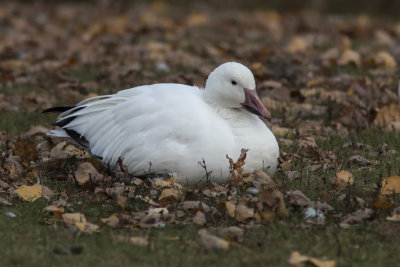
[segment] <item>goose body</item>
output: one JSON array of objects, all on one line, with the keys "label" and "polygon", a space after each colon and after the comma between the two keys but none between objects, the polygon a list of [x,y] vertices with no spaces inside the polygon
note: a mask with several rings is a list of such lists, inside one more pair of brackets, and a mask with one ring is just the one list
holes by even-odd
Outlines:
[{"label": "goose body", "polygon": [[248,149],[244,171],[264,170],[270,175],[274,174],[278,163],[279,149],[275,136],[258,116],[268,117],[269,113],[262,105],[256,94],[254,77],[249,69],[239,63],[229,62],[220,66],[211,73],[204,89],[193,86],[171,83],[146,85],[120,91],[116,94],[96,97],[85,100],[64,111],[59,120],[54,123],[62,129],[49,131],[49,135],[72,138],[110,166],[116,166],[119,158],[127,168],[129,172],[136,175],[144,175],[148,173],[173,174],[178,182],[193,184],[201,181],[206,175],[204,168],[198,164],[204,160],[208,171],[212,171],[210,177],[215,181],[221,183],[226,182],[229,176],[229,164],[226,155],[236,160],[240,154],[242,148]]}]

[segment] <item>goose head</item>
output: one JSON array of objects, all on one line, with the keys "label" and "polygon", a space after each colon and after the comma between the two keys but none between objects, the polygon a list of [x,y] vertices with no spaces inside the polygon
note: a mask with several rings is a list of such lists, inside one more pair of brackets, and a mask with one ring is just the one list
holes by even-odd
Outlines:
[{"label": "goose head", "polygon": [[242,108],[249,112],[267,119],[271,117],[270,113],[263,105],[257,94],[254,77],[251,71],[245,66],[239,63],[233,62],[227,62],[217,67],[215,70],[210,73],[206,82],[205,93],[208,101],[225,108]]}]

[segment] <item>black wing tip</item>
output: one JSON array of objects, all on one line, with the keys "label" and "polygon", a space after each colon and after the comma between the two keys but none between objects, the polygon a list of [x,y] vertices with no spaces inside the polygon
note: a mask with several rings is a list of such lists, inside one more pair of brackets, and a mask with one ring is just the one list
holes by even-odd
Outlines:
[{"label": "black wing tip", "polygon": [[73,130],[69,129],[64,129],[64,130],[73,140],[86,149],[90,148],[89,147],[89,143],[86,138],[79,133]]},{"label": "black wing tip", "polygon": [[42,113],[49,113],[64,112],[73,108],[75,107],[53,107],[42,111]]}]

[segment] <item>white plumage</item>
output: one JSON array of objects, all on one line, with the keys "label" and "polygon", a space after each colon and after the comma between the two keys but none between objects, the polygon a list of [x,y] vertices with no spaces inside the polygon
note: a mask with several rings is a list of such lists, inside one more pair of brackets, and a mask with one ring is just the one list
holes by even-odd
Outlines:
[{"label": "white plumage", "polygon": [[262,105],[256,94],[254,76],[248,68],[239,63],[229,62],[218,67],[208,77],[205,89],[179,84],[162,84],[146,85],[120,91],[116,94],[96,97],[85,100],[64,112],[56,123],[62,129],[49,131],[50,135],[62,137],[70,136],[87,148],[92,154],[102,158],[103,162],[114,167],[120,158],[131,174],[140,175],[150,173],[173,173],[177,181],[192,184],[201,181],[205,176],[205,170],[198,163],[204,159],[208,171],[212,171],[210,176],[217,182],[226,182],[229,176],[229,164],[226,155],[236,160],[240,154],[242,148],[248,149],[245,167],[245,171],[263,169],[272,176],[278,163],[279,149],[275,136],[257,115],[268,117],[269,113]]}]

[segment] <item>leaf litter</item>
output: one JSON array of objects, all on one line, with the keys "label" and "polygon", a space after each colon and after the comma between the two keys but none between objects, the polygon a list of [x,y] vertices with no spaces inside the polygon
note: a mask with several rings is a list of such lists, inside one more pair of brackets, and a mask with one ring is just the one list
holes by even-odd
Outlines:
[{"label": "leaf litter", "polygon": [[[30,203],[44,197],[50,203],[43,209],[44,216],[55,216],[57,222],[86,233],[94,233],[106,227],[139,229],[144,228],[163,228],[170,224],[193,224],[204,229],[199,235],[199,241],[205,248],[225,250],[243,239],[244,229],[291,220],[293,215],[300,213],[305,222],[316,225],[334,222],[347,228],[354,224],[378,220],[380,212],[393,212],[385,218],[390,222],[397,222],[399,185],[395,170],[388,170],[380,180],[376,174],[382,157],[398,160],[397,147],[349,142],[339,149],[326,150],[319,144],[336,135],[350,139],[360,131],[398,132],[400,123],[398,96],[398,77],[395,73],[399,59],[397,49],[399,31],[397,26],[365,17],[355,22],[343,17],[346,26],[338,26],[335,21],[315,16],[314,26],[306,24],[311,13],[301,11],[293,16],[272,11],[255,13],[244,11],[220,16],[207,9],[189,14],[184,20],[168,15],[174,8],[165,2],[157,7],[145,4],[141,9],[127,8],[123,14],[104,4],[102,18],[95,16],[91,6],[84,4],[78,9],[61,5],[48,7],[51,11],[45,19],[53,25],[43,31],[43,18],[33,16],[32,10],[11,2],[2,3],[5,34],[0,46],[1,67],[0,86],[0,112],[17,111],[34,114],[61,101],[66,105],[71,105],[86,97],[115,92],[114,88],[128,88],[136,85],[163,82],[198,84],[218,62],[234,59],[250,66],[255,75],[262,102],[273,111],[272,130],[277,136],[282,149],[278,174],[271,178],[264,172],[244,173],[246,147],[236,162],[227,155],[231,173],[228,185],[209,184],[194,188],[178,184],[170,177],[151,179],[134,177],[122,171],[110,171],[76,145],[46,137],[48,125],[32,124],[30,129],[18,136],[0,132],[0,206],[13,207],[16,196]],[[115,210],[89,222],[85,215],[76,211],[79,204],[74,191],[86,200],[113,203]],[[316,176],[329,186],[316,195],[298,184],[312,186],[311,176]],[[128,242],[148,247],[151,239],[139,237],[129,237]],[[220,230],[221,236],[211,234],[216,221],[223,221],[225,228]],[[4,93],[20,86],[38,89],[31,92]],[[375,175],[374,185],[365,180],[367,175]],[[252,45],[244,45],[242,37],[252,41]],[[209,26],[214,26],[215,36],[209,33]],[[266,32],[272,40],[264,43]],[[226,35],[230,29],[240,34]],[[219,33],[224,34],[226,40],[221,42]],[[194,68],[193,72],[177,71]]]}]

